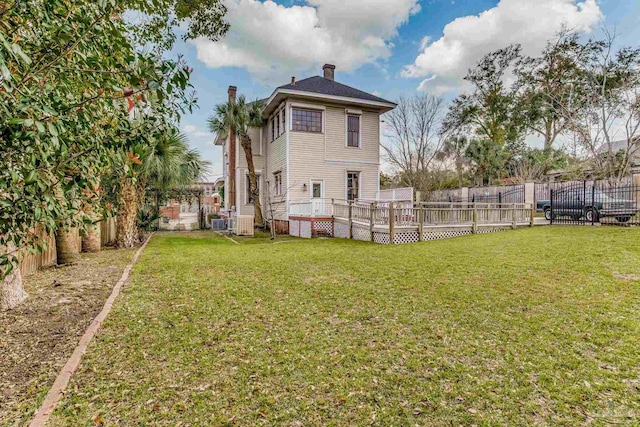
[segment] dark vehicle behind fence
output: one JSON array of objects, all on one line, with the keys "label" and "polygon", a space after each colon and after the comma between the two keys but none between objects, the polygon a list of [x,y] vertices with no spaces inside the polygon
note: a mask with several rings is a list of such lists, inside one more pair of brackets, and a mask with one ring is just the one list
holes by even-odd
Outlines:
[{"label": "dark vehicle behind fence", "polygon": [[640,224],[638,213],[640,209],[638,202],[640,197],[640,187],[631,186],[603,188],[598,189],[593,186],[574,185],[552,189],[548,200],[538,200],[536,204],[536,211],[544,213],[546,219],[552,222],[565,223],[616,223],[625,224],[629,223]]}]

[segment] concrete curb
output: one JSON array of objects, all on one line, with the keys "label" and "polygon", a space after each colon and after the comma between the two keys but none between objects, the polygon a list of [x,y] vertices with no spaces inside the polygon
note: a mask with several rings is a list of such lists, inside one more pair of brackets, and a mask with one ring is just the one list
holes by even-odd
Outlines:
[{"label": "concrete curb", "polygon": [[140,256],[153,235],[153,232],[146,240],[142,246],[137,250],[131,262],[126,266],[120,279],[116,284],[101,311],[91,323],[81,338],[78,345],[58,375],[44,400],[29,425],[29,427],[41,427],[45,426],[50,416],[54,410],[69,382],[71,377],[78,367],[89,343],[97,333],[103,321],[105,320],[112,308],[115,300],[119,294],[122,287],[127,281],[131,271]]}]

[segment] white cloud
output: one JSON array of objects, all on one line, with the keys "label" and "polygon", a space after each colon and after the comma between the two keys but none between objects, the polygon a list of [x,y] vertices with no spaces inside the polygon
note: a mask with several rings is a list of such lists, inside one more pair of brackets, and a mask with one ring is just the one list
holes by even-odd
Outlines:
[{"label": "white cloud", "polygon": [[213,137],[211,133],[206,131],[201,130],[197,126],[189,124],[185,124],[182,129],[187,135],[195,137]]},{"label": "white cloud", "polygon": [[272,83],[284,83],[293,73],[314,71],[318,74],[323,63],[334,63],[339,71],[352,71],[364,64],[384,60],[390,57],[393,46],[391,41],[397,34],[397,28],[421,9],[417,0],[307,0],[305,5],[282,6],[271,1],[243,0],[226,0],[227,17],[232,29],[221,42],[212,42],[205,39],[198,39],[193,42],[197,49],[198,59],[210,67],[244,67],[260,81]]},{"label": "white cloud", "polygon": [[402,77],[426,77],[418,88],[440,94],[458,89],[464,85],[463,76],[487,53],[504,47],[513,43],[521,43],[524,55],[536,55],[543,49],[548,39],[553,37],[564,26],[580,32],[589,32],[602,20],[603,16],[596,0],[501,0],[496,7],[485,11],[477,16],[467,16],[456,19],[445,26],[442,37],[430,43],[425,38],[419,55],[413,64],[406,66],[402,73]]}]

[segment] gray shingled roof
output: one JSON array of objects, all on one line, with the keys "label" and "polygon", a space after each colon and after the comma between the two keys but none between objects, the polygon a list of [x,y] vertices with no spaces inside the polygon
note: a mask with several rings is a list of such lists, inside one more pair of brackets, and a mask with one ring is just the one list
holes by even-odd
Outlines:
[{"label": "gray shingled roof", "polygon": [[360,99],[370,101],[387,103],[396,105],[395,103],[354,88],[320,76],[315,76],[295,82],[295,84],[289,84],[279,87],[278,89],[290,90],[317,93],[326,95],[337,96]]}]

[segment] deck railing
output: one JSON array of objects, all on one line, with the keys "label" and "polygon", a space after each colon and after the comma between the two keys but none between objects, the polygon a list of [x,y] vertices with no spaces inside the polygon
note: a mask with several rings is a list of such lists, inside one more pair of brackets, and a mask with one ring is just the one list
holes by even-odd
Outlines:
[{"label": "deck railing", "polygon": [[533,223],[533,208],[530,204],[518,203],[499,204],[493,203],[415,203],[411,204],[403,203],[396,204],[392,202],[381,206],[376,203],[368,203],[341,201],[333,201],[333,216],[336,218],[368,224],[373,226],[408,227],[449,226],[466,225],[520,225]]}]

